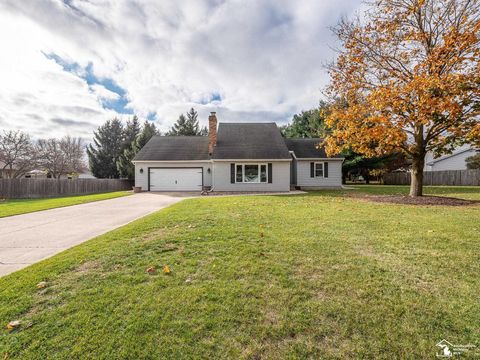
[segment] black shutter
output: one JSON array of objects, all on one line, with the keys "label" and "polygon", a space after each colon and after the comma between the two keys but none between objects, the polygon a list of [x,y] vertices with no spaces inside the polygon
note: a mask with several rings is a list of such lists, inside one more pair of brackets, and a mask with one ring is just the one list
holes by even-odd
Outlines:
[{"label": "black shutter", "polygon": [[272,183],[272,163],[268,163],[268,183]]},{"label": "black shutter", "polygon": [[231,182],[232,184],[235,183],[235,164],[233,163],[230,164],[231,172]]},{"label": "black shutter", "polygon": [[313,178],[315,177],[315,173],[314,162],[311,162],[310,165],[310,177]]},{"label": "black shutter", "polygon": [[328,162],[324,162],[324,177],[327,178],[328,178]]}]

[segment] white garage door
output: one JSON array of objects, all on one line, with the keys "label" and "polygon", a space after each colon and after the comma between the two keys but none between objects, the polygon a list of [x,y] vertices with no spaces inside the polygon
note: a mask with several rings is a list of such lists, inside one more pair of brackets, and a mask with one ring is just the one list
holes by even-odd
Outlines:
[{"label": "white garage door", "polygon": [[150,169],[150,191],[201,191],[202,187],[202,168],[159,168],[157,169]]}]

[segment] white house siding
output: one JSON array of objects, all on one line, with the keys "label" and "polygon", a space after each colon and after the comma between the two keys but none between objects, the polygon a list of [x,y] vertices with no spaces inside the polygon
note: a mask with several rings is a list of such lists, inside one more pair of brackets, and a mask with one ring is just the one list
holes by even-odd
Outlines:
[{"label": "white house siding", "polygon": [[[334,187],[342,187],[342,160],[297,160],[297,183],[296,185],[304,189],[308,189]],[[310,173],[310,162],[328,162],[328,178],[316,177],[311,178]]]},{"label": "white house siding", "polygon": [[[286,192],[290,191],[290,161],[278,161],[257,160],[253,161],[214,161],[213,182],[214,191],[263,191]],[[231,183],[230,163],[241,164],[272,163],[272,183]]]},{"label": "white house siding", "polygon": [[[135,186],[138,186],[142,188],[142,191],[148,191],[148,178],[149,168],[160,167],[203,167],[203,178],[204,186],[212,186],[212,172],[208,173],[208,169],[212,170],[212,164],[210,161],[194,162],[190,162],[186,161],[182,162],[178,161],[174,162],[165,162],[135,162]],[[140,173],[140,169],[143,169],[143,173]]]},{"label": "white house siding", "polygon": [[455,153],[451,155],[447,155],[442,158],[434,160],[431,160],[431,156],[427,155],[427,159],[425,169],[427,171],[457,170],[463,170],[467,169],[465,159],[476,154],[476,152],[474,149],[470,149],[467,151],[463,151]]}]

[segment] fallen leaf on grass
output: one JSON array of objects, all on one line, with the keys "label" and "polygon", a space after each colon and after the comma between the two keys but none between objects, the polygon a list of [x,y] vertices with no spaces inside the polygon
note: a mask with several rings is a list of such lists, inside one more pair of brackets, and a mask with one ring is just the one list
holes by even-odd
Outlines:
[{"label": "fallen leaf on grass", "polygon": [[148,274],[152,275],[156,273],[156,268],[153,266],[151,266],[147,268],[146,271]]},{"label": "fallen leaf on grass", "polygon": [[42,281],[40,282],[35,286],[39,289],[42,289],[46,287],[47,286],[47,282],[46,281]]},{"label": "fallen leaf on grass", "polygon": [[21,325],[21,322],[18,320],[14,320],[16,321],[12,321],[7,324],[7,329],[11,330],[17,328]]},{"label": "fallen leaf on grass", "polygon": [[170,266],[165,265],[163,268],[163,273],[166,274],[170,274],[171,272],[170,268],[168,267]]}]

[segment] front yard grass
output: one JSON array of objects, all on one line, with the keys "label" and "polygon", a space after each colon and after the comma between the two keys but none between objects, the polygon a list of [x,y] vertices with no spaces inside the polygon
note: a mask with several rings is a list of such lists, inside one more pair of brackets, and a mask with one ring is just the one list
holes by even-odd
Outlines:
[{"label": "front yard grass", "polygon": [[96,201],[105,200],[130,195],[131,191],[119,191],[115,192],[112,192],[96,194],[50,198],[34,199],[14,199],[0,200],[0,218],[10,216],[44,210],[61,207],[81,204]]},{"label": "front yard grass", "polygon": [[[424,186],[424,195],[431,196],[445,196],[470,200],[480,200],[480,188],[473,186]],[[355,189],[356,191],[372,195],[409,195],[409,186],[401,185],[348,185],[347,187]]]},{"label": "front yard grass", "polygon": [[[0,279],[0,358],[40,359],[45,358],[137,359],[142,358],[239,358],[414,359],[435,358],[436,343],[444,338],[454,344],[480,344],[480,278],[480,206],[455,207],[382,204],[342,196],[340,192],[319,192],[295,196],[212,197],[186,200],[20,271]],[[21,320],[21,327],[9,332],[4,326],[11,320]],[[453,193],[477,197],[480,191],[473,192],[452,189]],[[37,290],[36,283],[47,280],[47,288]],[[145,270],[152,265],[158,272],[150,276]],[[168,276],[161,271],[166,264],[173,271]]]}]

